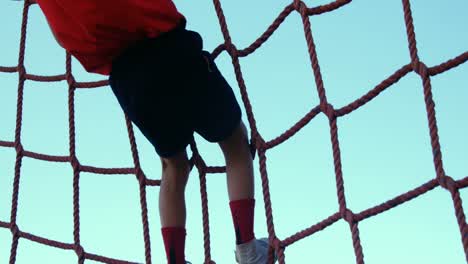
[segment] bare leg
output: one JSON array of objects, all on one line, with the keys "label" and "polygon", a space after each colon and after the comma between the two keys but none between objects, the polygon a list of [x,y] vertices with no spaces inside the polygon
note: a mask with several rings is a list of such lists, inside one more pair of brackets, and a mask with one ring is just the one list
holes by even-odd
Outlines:
[{"label": "bare leg", "polygon": [[161,228],[167,259],[167,263],[185,263],[185,248],[186,232],[185,228],[186,222],[185,188],[188,179],[189,169],[189,164],[185,150],[172,157],[168,158],[161,158],[163,170],[159,198],[159,207],[161,224]]},{"label": "bare leg", "polygon": [[254,197],[254,189],[253,166],[252,156],[249,148],[247,130],[242,121],[241,121],[239,126],[235,130],[231,136],[225,140],[220,142],[219,144],[224,154],[227,172],[227,181],[229,200],[231,201],[245,199],[249,199]]},{"label": "bare leg", "polygon": [[[254,218],[252,205],[248,200],[254,198],[254,182],[253,161],[248,142],[247,131],[245,125],[241,122],[232,135],[227,139],[219,143],[223,151],[226,162],[228,191],[230,201],[237,201],[245,205],[231,207],[236,234],[236,260],[239,263],[266,263],[268,258],[268,238],[256,239],[253,230],[253,222]],[[253,240],[245,238],[250,236],[253,235]],[[241,234],[239,239],[239,233]]]},{"label": "bare leg", "polygon": [[161,158],[163,168],[162,179],[159,196],[159,204],[160,218],[162,227],[176,226],[185,227],[186,221],[185,189],[187,183],[189,172],[189,163],[187,157],[187,153],[184,151],[169,159]]}]

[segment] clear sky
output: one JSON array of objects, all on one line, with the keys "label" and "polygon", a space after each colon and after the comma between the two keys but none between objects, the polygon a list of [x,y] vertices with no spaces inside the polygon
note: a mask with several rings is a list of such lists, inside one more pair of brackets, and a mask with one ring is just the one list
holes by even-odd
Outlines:
[{"label": "clear sky", "polygon": [[[362,108],[338,120],[339,134],[346,197],[349,208],[356,212],[372,207],[418,186],[435,177],[421,79],[414,73],[410,73]],[[310,18],[325,86],[329,100],[336,108],[346,105],[364,94],[410,61],[401,1],[357,0],[333,12]],[[296,135],[285,143],[267,152],[267,162],[275,227],[279,238],[283,239],[326,218],[338,210],[328,119],[321,113]],[[277,137],[319,103],[301,20],[298,13],[292,13],[268,42],[253,54],[240,61],[260,133],[267,140]],[[387,212],[363,221],[359,225],[365,262],[369,264],[417,263],[434,264],[444,263],[459,264],[466,262],[450,193],[438,186],[432,191]],[[144,262],[144,251],[137,180],[131,175],[100,175],[81,173],[80,184],[81,240],[86,252],[132,261]],[[23,231],[65,242],[73,243],[72,190],[72,167],[66,163],[52,163],[24,158],[19,199],[18,224]],[[100,167],[131,167],[132,161],[122,111],[108,86],[99,89],[77,90],[75,99],[77,156],[82,164]],[[456,180],[468,176],[468,62],[458,67],[431,78],[445,172]],[[25,86],[22,140],[25,149],[51,155],[68,155],[67,82],[43,83],[27,81]],[[463,0],[432,1],[411,1],[420,58],[430,67],[468,51],[468,37],[466,33],[468,2]],[[355,263],[350,228],[343,219],[328,228],[286,248],[286,263]],[[239,48],[245,48],[259,36],[291,0],[222,1],[233,42]],[[55,41],[38,6],[34,5],[30,10],[25,64],[28,74],[55,75],[65,73],[65,52]],[[219,264],[234,263],[235,240],[224,174],[210,174],[207,179],[210,214],[212,258]],[[212,2],[208,0],[188,1],[175,0],[177,7],[187,17],[189,29],[198,31],[204,38],[206,50],[211,51],[223,41],[219,25]],[[0,66],[17,65],[23,3],[3,0],[0,4]],[[198,174],[193,170],[186,191],[187,213],[187,259],[196,264],[203,262],[203,236]],[[14,141],[14,135],[18,74],[0,73],[0,140]],[[21,238],[16,263],[76,263],[76,253],[47,247]],[[0,220],[9,222],[15,158],[14,148],[0,148]],[[148,187],[147,191],[153,263],[163,263],[165,258],[161,236],[158,209],[158,187]],[[143,169],[151,179],[160,179],[160,159],[140,132],[136,131],[137,142]],[[255,159],[256,205],[255,233],[257,237],[268,236],[258,163]],[[223,165],[222,153],[216,145],[207,143],[197,135],[196,139],[202,155],[209,165]],[[239,90],[228,53],[222,53],[216,61],[241,102]],[[11,232],[0,228],[0,263],[8,263],[11,241]],[[103,80],[104,76],[86,73],[74,58],[73,73],[79,82]],[[329,0],[308,1],[307,6],[327,4]],[[466,189],[460,191],[466,207],[468,193]]]}]

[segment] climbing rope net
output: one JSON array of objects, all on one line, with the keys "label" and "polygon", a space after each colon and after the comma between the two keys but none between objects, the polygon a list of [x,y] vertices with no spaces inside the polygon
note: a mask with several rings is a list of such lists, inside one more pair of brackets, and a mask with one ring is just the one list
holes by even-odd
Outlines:
[{"label": "climbing rope net", "polygon": [[[247,48],[239,50],[232,42],[221,4],[219,0],[213,0],[225,42],[212,51],[215,58],[224,50],[231,56],[251,131],[251,147],[253,153],[258,152],[260,170],[270,246],[269,263],[271,263],[273,252],[277,253],[279,264],[285,264],[285,248],[297,241],[322,230],[342,219],[349,223],[357,264],[364,264],[364,256],[359,233],[359,222],[400,205],[440,186],[450,192],[465,254],[468,263],[468,231],[459,190],[468,186],[468,176],[458,181],[445,174],[439,140],[434,101],[432,97],[431,77],[454,68],[468,60],[468,51],[439,65],[428,67],[419,59],[410,4],[409,0],[402,0],[411,61],[396,71],[367,93],[353,102],[339,109],[335,109],[328,101],[323,83],[310,23],[310,16],[329,12],[348,4],[352,0],[337,0],[329,4],[310,8],[303,1],[295,0],[285,8],[263,34]],[[132,168],[101,168],[89,166],[80,163],[76,155],[74,100],[77,89],[96,88],[108,85],[108,81],[88,82],[77,82],[72,74],[70,53],[66,53],[66,73],[58,76],[39,76],[27,73],[24,66],[25,44],[27,30],[28,12],[34,1],[28,0],[24,3],[18,66],[14,67],[0,67],[0,72],[19,73],[15,136],[13,141],[0,141],[0,147],[14,148],[16,152],[13,187],[11,214],[9,222],[0,221],[0,227],[10,229],[12,236],[9,264],[15,263],[19,238],[22,238],[53,247],[75,251],[78,257],[78,263],[83,264],[86,259],[107,263],[136,263],[90,253],[83,248],[80,242],[80,194],[79,187],[80,173],[85,172],[100,174],[126,174],[135,175],[139,183],[139,188],[146,263],[152,263],[145,186],[160,186],[160,180],[152,180],[147,178],[140,165],[138,152],[132,125],[129,119],[125,117],[134,165]],[[349,114],[372,100],[411,71],[417,73],[422,81],[436,177],[418,187],[371,208],[356,213],[347,208],[341,165],[340,148],[338,137],[337,118]],[[266,164],[266,151],[281,144],[293,136],[320,113],[328,116],[333,154],[339,210],[325,219],[282,240],[276,236],[269,190],[269,183]],[[267,141],[259,134],[238,58],[247,56],[264,44],[285,19],[294,11],[298,12],[302,19],[309,54],[320,102],[292,127],[275,139]],[[73,233],[74,243],[66,243],[45,238],[21,231],[17,224],[18,197],[22,162],[24,157],[53,162],[70,163],[73,169],[73,210],[74,228]],[[69,139],[69,156],[53,156],[29,151],[23,148],[21,141],[22,118],[24,85],[26,80],[45,82],[68,81]],[[204,246],[205,264],[214,264],[210,254],[210,237],[208,201],[206,187],[206,175],[210,173],[225,173],[225,167],[208,166],[200,155],[195,142],[191,142],[190,146],[193,154],[190,160],[192,167],[196,167],[199,173],[203,218]]]}]

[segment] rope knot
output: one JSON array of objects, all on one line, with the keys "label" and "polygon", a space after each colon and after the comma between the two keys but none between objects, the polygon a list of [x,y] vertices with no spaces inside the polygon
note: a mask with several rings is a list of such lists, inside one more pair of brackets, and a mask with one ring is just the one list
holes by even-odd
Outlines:
[{"label": "rope knot", "polygon": [[69,72],[66,73],[66,78],[68,85],[72,87],[76,87],[76,81],[72,74]]},{"label": "rope knot", "polygon": [[283,244],[284,243],[280,240],[275,236],[275,238],[273,240],[272,246],[275,250],[279,250],[280,248],[284,248]]},{"label": "rope knot", "polygon": [[258,151],[265,151],[267,147],[266,144],[266,143],[259,133],[256,131],[255,131],[252,136],[251,142],[253,142],[250,144],[253,144],[253,148],[255,148],[255,146]]},{"label": "rope knot", "polygon": [[307,7],[305,3],[303,1],[299,0],[295,0],[293,4],[294,9],[298,11],[298,12],[302,14],[305,10],[306,12]]},{"label": "rope knot", "polygon": [[84,261],[85,257],[85,253],[84,248],[80,245],[75,245],[74,249],[76,254],[77,254],[79,261],[79,262]]},{"label": "rope knot", "polygon": [[330,119],[334,119],[336,117],[336,113],[334,107],[329,103],[325,104],[321,104],[320,107],[321,111]]},{"label": "rope knot", "polygon": [[80,166],[81,166],[76,156],[72,156],[70,159],[71,164],[74,171],[78,171],[80,170]]},{"label": "rope knot", "polygon": [[238,50],[236,46],[231,42],[227,43],[225,43],[225,48],[228,53],[233,57],[238,57]]},{"label": "rope knot", "polygon": [[19,156],[23,156],[24,152],[24,149],[21,143],[17,143],[19,144],[15,144],[15,149],[17,153]]},{"label": "rope knot", "polygon": [[422,62],[418,60],[412,63],[413,70],[421,76],[424,77],[424,76],[428,76],[428,67]]},{"label": "rope knot", "polygon": [[27,75],[25,67],[23,65],[19,65],[21,66],[18,66],[18,72],[21,79],[24,80],[26,76],[25,77],[26,73]]},{"label": "rope knot", "polygon": [[442,187],[448,190],[453,194],[458,187],[458,186],[457,182],[452,178],[448,176],[444,176],[440,178],[439,177],[438,181],[441,187]]},{"label": "rope knot", "polygon": [[11,234],[12,232],[13,237],[18,237],[19,235],[19,231],[20,233],[19,226],[18,228],[17,224],[12,224],[10,228]]},{"label": "rope knot", "polygon": [[355,223],[354,217],[355,215],[352,211],[346,208],[345,210],[341,212],[341,215],[344,220],[351,224],[354,223]]},{"label": "rope knot", "polygon": [[146,180],[147,180],[145,175],[142,169],[140,168],[142,167],[138,167],[136,168],[135,169],[135,174],[137,179],[142,186],[145,186],[146,184]]}]

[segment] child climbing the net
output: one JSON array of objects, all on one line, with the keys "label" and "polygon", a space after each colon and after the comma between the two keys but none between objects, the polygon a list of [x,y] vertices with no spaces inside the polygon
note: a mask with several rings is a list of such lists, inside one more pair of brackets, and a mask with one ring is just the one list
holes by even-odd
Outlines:
[{"label": "child climbing the net", "polygon": [[58,43],[78,60],[88,72],[109,76],[109,84],[123,110],[154,147],[162,162],[162,175],[159,198],[161,229],[168,264],[182,264],[189,263],[185,258],[186,220],[185,189],[190,171],[190,165],[185,148],[192,140],[195,132],[208,141],[218,143],[223,152],[226,163],[228,192],[236,239],[235,260],[242,264],[263,264],[267,262],[268,242],[266,238],[256,239],[254,233],[254,210],[255,206],[252,156],[249,148],[247,130],[241,119],[241,110],[232,89],[219,71],[209,52],[203,50],[203,41],[198,33],[186,29],[186,19],[171,0],[81,0],[77,1],[57,0],[36,0],[44,14]]}]

